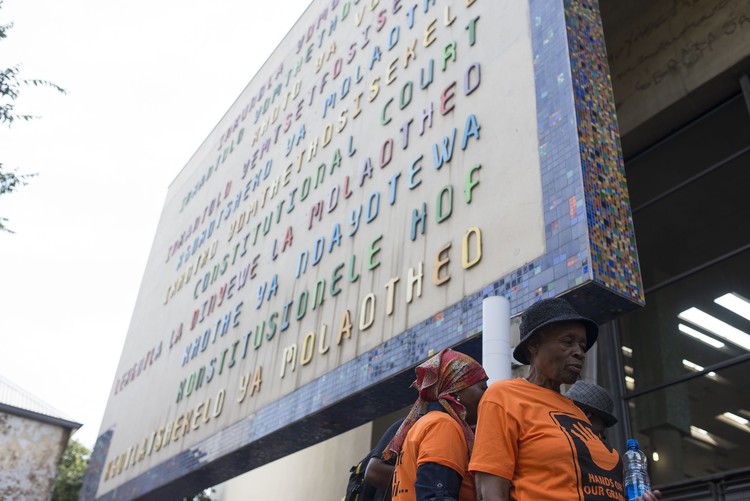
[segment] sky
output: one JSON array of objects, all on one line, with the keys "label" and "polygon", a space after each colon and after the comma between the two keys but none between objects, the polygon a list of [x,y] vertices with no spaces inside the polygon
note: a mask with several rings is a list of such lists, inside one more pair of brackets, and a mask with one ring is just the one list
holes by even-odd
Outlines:
[{"label": "sky", "polygon": [[168,186],[305,10],[311,0],[283,0],[274,3],[257,0],[134,0],[113,2],[97,0],[4,0],[0,8],[0,24],[15,23],[0,44],[0,69],[20,63],[21,78],[49,80],[66,89],[66,96],[48,88],[24,87],[15,111],[35,115],[36,119],[0,129],[0,161],[5,169],[36,175],[17,193],[0,197],[0,214],[14,234],[0,232],[0,375],[83,426],[73,437],[93,449],[105,408]]}]

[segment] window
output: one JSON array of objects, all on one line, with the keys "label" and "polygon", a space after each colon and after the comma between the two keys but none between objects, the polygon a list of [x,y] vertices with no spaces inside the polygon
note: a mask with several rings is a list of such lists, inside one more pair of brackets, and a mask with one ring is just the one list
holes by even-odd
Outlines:
[{"label": "window", "polygon": [[646,306],[617,320],[631,432],[651,457],[651,469],[654,485],[662,485],[750,466],[747,452],[750,448],[750,320],[750,202],[750,119],[741,94],[651,149],[625,162],[646,297]]}]

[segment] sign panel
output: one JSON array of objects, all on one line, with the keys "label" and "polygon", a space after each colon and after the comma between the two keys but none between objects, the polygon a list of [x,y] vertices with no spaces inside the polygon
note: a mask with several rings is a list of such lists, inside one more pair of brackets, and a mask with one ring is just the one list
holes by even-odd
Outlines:
[{"label": "sign panel", "polygon": [[[576,296],[621,309],[642,300],[611,98],[605,73],[582,69],[604,57],[588,31],[599,26],[597,9],[580,2],[555,5],[511,0],[438,2],[314,1],[170,187],[84,489],[84,498],[127,499],[155,491],[241,450],[249,468],[269,458],[252,445],[276,432],[275,446],[288,453],[304,445],[300,439],[286,444],[283,432],[302,420],[336,412],[336,405],[414,365],[429,352],[479,335],[480,299],[489,294],[506,294],[517,312],[536,299],[576,289]],[[378,406],[360,408],[311,434],[313,441],[380,415]],[[578,60],[567,49],[580,32],[589,40]],[[237,469],[208,477],[209,486],[237,473]],[[617,235],[601,232],[601,215]],[[593,103],[598,113],[595,121],[586,114]],[[594,83],[586,100],[575,98]]]}]

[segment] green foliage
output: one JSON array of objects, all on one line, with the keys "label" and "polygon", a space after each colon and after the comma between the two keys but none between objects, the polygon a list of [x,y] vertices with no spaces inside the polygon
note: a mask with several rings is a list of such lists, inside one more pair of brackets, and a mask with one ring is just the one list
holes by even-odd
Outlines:
[{"label": "green foliage", "polygon": [[[6,124],[10,127],[17,121],[28,121],[38,117],[26,114],[18,114],[14,112],[14,106],[11,101],[15,100],[19,97],[21,87],[25,85],[31,85],[35,87],[48,87],[64,94],[66,93],[65,89],[49,81],[37,79],[24,79],[20,78],[20,64],[0,70],[0,124]],[[3,32],[3,36],[0,36],[0,39],[5,38],[4,30],[13,26],[7,25],[0,28]]]},{"label": "green foliage", "polygon": [[[38,117],[32,115],[15,112],[14,101],[19,97],[22,86],[47,87],[64,94],[66,93],[65,89],[49,81],[38,79],[25,79],[20,76],[20,65],[17,64],[8,68],[0,68],[0,125],[6,125],[10,127],[17,122],[25,122]],[[0,196],[11,193],[21,186],[26,185],[29,178],[35,174],[17,174],[17,169],[9,172],[0,161]],[[7,37],[7,32],[12,28],[13,24],[0,24],[0,42]],[[0,231],[11,232],[6,225],[8,219],[0,216]],[[4,1],[0,0],[0,9]]]},{"label": "green foliage", "polygon": [[83,482],[83,478],[86,471],[91,453],[91,451],[75,439],[70,439],[63,455],[62,461],[58,470],[52,497],[52,501],[74,501],[78,500],[80,490]]},{"label": "green foliage", "polygon": [[[27,184],[27,179],[35,176],[37,174],[18,174],[15,172],[8,172],[3,169],[3,164],[0,162],[0,195],[12,192],[19,187]],[[6,226],[7,218],[0,216],[0,232],[3,231],[10,233],[14,233]]]}]

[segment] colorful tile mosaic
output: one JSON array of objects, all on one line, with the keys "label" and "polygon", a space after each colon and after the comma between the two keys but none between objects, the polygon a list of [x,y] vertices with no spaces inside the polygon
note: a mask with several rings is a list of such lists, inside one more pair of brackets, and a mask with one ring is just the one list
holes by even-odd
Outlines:
[{"label": "colorful tile mosaic", "polygon": [[590,244],[593,264],[593,280],[639,304],[645,303],[639,267],[625,174],[620,145],[619,132],[609,71],[603,30],[596,0],[567,0],[565,4],[567,33],[578,130]]}]

